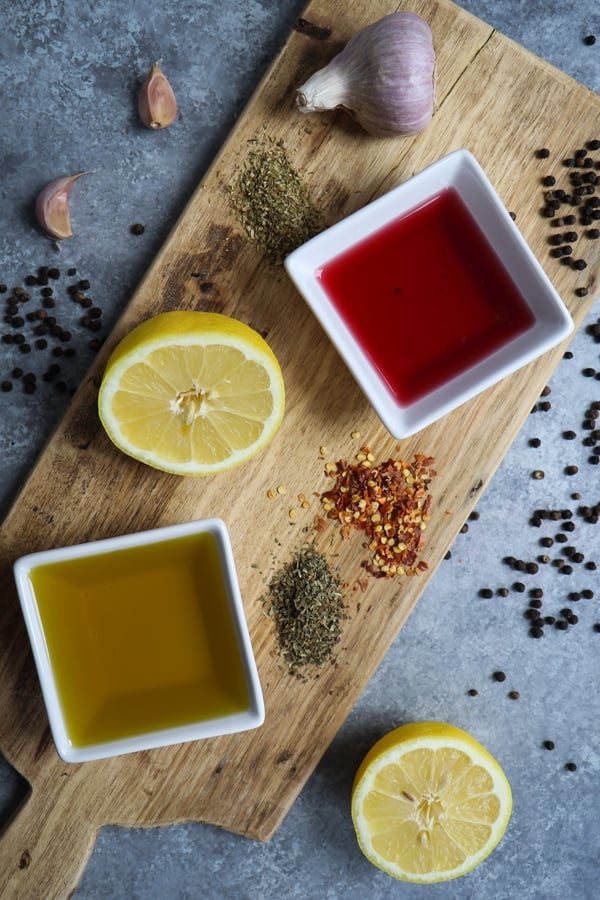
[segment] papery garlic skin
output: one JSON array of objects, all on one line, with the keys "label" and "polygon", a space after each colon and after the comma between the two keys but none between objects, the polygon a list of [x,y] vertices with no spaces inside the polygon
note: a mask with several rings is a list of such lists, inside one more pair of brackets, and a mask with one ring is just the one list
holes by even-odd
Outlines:
[{"label": "papery garlic skin", "polygon": [[156,130],[168,127],[174,122],[177,114],[177,103],[175,94],[168,80],[162,71],[158,63],[154,63],[140,88],[138,95],[138,110],[141,121],[149,128]]},{"label": "papery garlic skin", "polygon": [[340,53],[326,66],[317,72],[297,91],[296,100],[298,108],[305,113],[342,107],[369,133],[380,136],[411,135],[424,131],[432,119],[435,102],[435,54],[431,31],[427,22],[415,13],[397,12],[386,16],[354,34]]},{"label": "papery garlic skin", "polygon": [[49,183],[41,190],[36,199],[35,210],[37,220],[40,226],[51,239],[60,241],[72,236],[69,202],[69,196],[73,185],[76,180],[86,173],[82,172],[75,175],[61,177]]}]

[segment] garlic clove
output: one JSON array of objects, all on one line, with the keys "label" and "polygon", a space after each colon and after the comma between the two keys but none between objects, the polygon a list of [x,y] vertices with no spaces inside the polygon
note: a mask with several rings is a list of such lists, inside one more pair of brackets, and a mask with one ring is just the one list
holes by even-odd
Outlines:
[{"label": "garlic clove", "polygon": [[370,134],[384,136],[416,134],[424,130],[432,119],[435,102],[435,54],[430,26],[422,17],[410,12],[396,12],[383,17],[354,34],[339,54],[333,58],[327,66],[313,74],[297,91],[296,102],[299,110],[306,113],[328,109],[343,108]]},{"label": "garlic clove", "polygon": [[156,130],[168,127],[174,122],[177,112],[177,103],[175,94],[168,80],[162,71],[158,63],[154,63],[140,88],[138,96],[138,109],[141,121],[149,128]]},{"label": "garlic clove", "polygon": [[37,197],[35,207],[36,217],[40,226],[50,238],[59,241],[72,236],[69,203],[69,198],[73,183],[87,172],[81,172],[74,175],[61,177],[47,184],[40,192]]},{"label": "garlic clove", "polygon": [[351,100],[351,93],[348,89],[348,80],[336,57],[327,66],[313,74],[303,86],[297,90],[296,102],[299,109],[303,112],[310,112],[345,107]]}]

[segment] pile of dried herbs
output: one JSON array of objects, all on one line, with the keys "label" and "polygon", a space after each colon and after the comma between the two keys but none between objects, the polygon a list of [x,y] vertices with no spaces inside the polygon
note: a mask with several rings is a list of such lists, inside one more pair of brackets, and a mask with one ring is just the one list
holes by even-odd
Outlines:
[{"label": "pile of dried herbs", "polygon": [[280,264],[288,254],[320,231],[322,227],[322,216],[311,199],[308,188],[289,160],[283,141],[267,140],[261,142],[256,141],[234,183],[229,186],[230,203],[239,221],[250,239],[264,251],[270,264]]},{"label": "pile of dried herbs", "polygon": [[302,549],[294,555],[290,561],[277,572],[269,584],[268,596],[264,598],[268,614],[274,621],[281,653],[292,672],[311,665],[322,667],[329,661],[342,632],[342,621],[345,617],[341,581],[330,568],[324,556],[311,546]]}]

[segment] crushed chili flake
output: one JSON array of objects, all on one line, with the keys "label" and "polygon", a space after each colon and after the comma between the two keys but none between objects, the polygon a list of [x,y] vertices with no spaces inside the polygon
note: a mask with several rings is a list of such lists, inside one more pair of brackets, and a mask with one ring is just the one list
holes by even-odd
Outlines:
[{"label": "crushed chili flake", "polygon": [[373,465],[374,457],[369,447],[363,447],[358,455],[359,460],[356,464],[340,461],[325,466],[325,473],[336,479],[334,488],[321,494],[322,506],[328,518],[337,520],[342,526],[342,536],[348,539],[353,529],[364,531],[370,540],[368,546],[372,553],[371,561],[363,564],[365,569],[377,577],[391,577],[397,575],[415,575],[427,569],[427,562],[417,560],[424,543],[424,532],[430,519],[429,511],[432,499],[429,493],[429,484],[436,473],[432,466],[435,458],[421,454],[415,454],[413,462],[389,459],[378,465]]}]

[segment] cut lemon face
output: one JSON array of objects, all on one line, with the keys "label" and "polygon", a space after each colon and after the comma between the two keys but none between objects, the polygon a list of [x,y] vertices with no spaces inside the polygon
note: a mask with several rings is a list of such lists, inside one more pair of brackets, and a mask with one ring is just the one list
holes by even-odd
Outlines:
[{"label": "cut lemon face", "polygon": [[219,473],[245,462],[261,450],[273,437],[283,418],[285,399],[284,383],[279,363],[265,340],[253,329],[240,321],[221,314],[183,310],[162,313],[139,324],[119,343],[108,360],[99,392],[98,407],[101,421],[109,437],[120,450],[140,461],[163,471],[183,475],[201,476]]},{"label": "cut lemon face", "polygon": [[377,742],[364,759],[356,775],[352,793],[352,817],[360,849],[372,863],[396,878],[410,882],[429,883],[449,880],[466,874],[486,858],[502,838],[511,815],[512,799],[510,786],[499,764],[489,752],[463,730],[442,722],[421,722],[400,726]]}]

